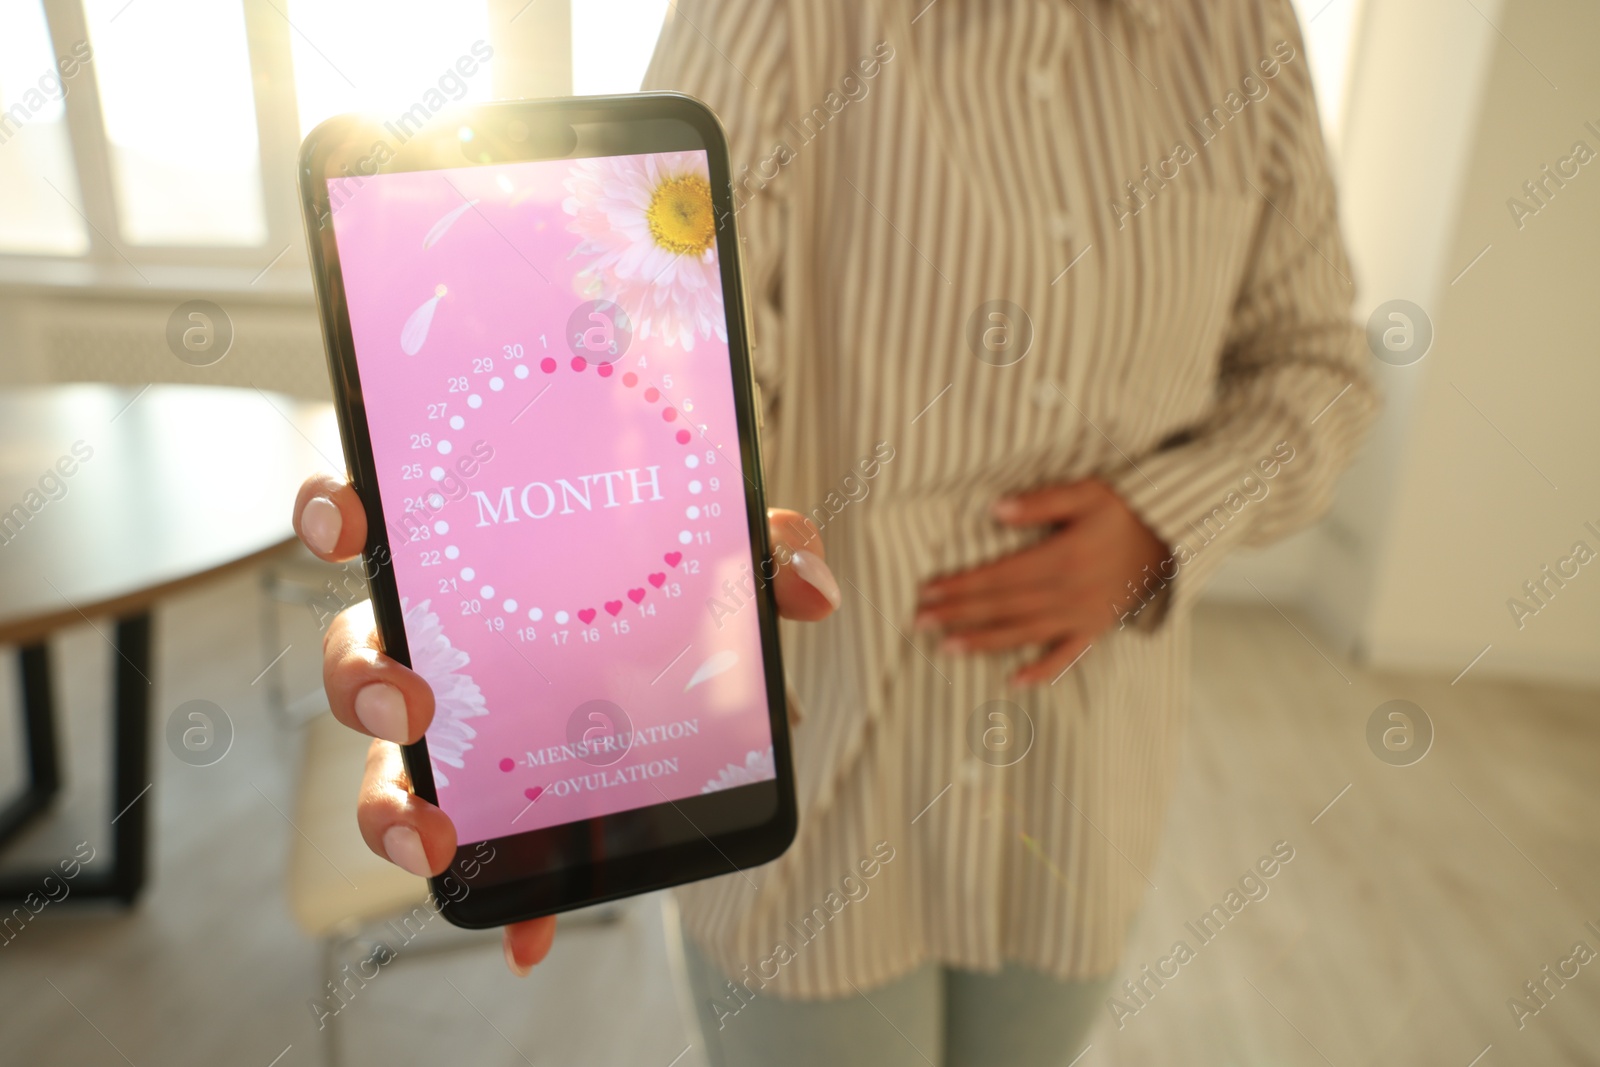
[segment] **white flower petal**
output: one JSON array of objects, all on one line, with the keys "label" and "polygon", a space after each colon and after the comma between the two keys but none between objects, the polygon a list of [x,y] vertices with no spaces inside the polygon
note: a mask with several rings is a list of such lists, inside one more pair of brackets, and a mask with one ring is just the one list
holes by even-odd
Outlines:
[{"label": "white flower petal", "polygon": [[691,351],[696,337],[726,339],[723,303],[714,247],[697,256],[677,256],[656,244],[645,215],[661,182],[693,175],[709,181],[708,169],[701,153],[683,152],[624,157],[603,157],[574,161],[564,186],[569,194],[562,209],[574,218],[568,229],[582,239],[576,254],[590,258],[579,274],[579,289],[587,295],[614,301],[634,316],[636,338],[660,337],[665,343]]},{"label": "white flower petal", "polygon": [[464,754],[473,747],[471,741],[478,732],[464,720],[489,714],[482,692],[470,676],[459,672],[470,663],[470,656],[463,650],[454,647],[444,632],[440,617],[430,610],[431,601],[425,600],[413,606],[403,599],[402,605],[408,642],[411,648],[413,669],[427,681],[434,692],[435,716],[426,736],[436,784],[449,786],[449,779],[440,768],[440,763],[459,769],[464,768]]}]

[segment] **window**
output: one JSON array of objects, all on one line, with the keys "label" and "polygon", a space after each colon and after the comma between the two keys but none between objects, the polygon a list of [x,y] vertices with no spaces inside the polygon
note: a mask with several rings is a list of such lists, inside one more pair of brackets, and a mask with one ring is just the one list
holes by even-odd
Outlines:
[{"label": "window", "polygon": [[209,245],[260,246],[268,236],[261,189],[261,163],[243,6],[216,0],[85,0],[85,8],[121,238],[132,245],[204,246]]},{"label": "window", "polygon": [[[167,268],[176,285],[194,280],[185,268],[234,268],[242,287],[280,261],[291,271],[302,234],[294,170],[300,139],[333,113],[364,110],[401,125],[419,125],[448,104],[492,99],[491,61],[500,50],[491,33],[488,0],[36,0],[0,0],[0,256],[6,277],[143,286]],[[531,15],[512,29],[535,38],[542,30]]]},{"label": "window", "polygon": [[390,0],[380,5],[364,0],[299,0],[286,6],[290,25],[297,108],[301,137],[333,114],[366,110],[394,121],[421,103],[431,114],[434,100],[456,103],[491,100],[492,88],[488,69],[481,65],[490,39],[487,4],[432,0]]},{"label": "window", "polygon": [[[405,130],[421,124],[447,104],[492,100],[498,75],[511,92],[560,91],[559,80],[528,81],[527,73],[567,47],[566,41],[549,42],[550,29],[570,23],[578,93],[623,93],[639,88],[670,0],[543,0],[515,8],[473,0],[0,0],[0,246],[0,270],[10,277],[148,283],[160,268],[233,267],[245,283],[281,260],[291,273],[302,238],[293,166],[300,141],[314,126],[337,112],[366,111]],[[91,267],[38,267],[45,260]],[[491,76],[493,59],[512,66]]]},{"label": "window", "polygon": [[9,0],[0,6],[0,204],[0,252],[81,255],[89,249],[88,228],[75,206],[79,200],[78,185],[66,123],[65,95],[73,90],[82,57],[68,54],[58,67],[40,0]]},{"label": "window", "polygon": [[634,92],[640,87],[669,6],[668,0],[583,0],[572,3],[573,91],[579,95],[596,95]]}]

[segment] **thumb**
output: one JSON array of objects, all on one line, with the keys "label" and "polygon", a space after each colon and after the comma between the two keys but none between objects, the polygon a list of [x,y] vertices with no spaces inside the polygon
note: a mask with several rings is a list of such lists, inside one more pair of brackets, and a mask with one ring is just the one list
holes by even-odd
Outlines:
[{"label": "thumb", "polygon": [[1075,482],[1052,486],[1000,498],[992,507],[996,518],[1009,525],[1034,525],[1065,522],[1080,517],[1098,506],[1108,491],[1108,487],[1098,479],[1091,478]]}]

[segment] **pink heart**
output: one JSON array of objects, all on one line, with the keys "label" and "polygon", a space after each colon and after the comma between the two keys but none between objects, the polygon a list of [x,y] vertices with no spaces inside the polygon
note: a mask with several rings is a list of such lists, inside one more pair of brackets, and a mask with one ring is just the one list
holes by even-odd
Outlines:
[{"label": "pink heart", "polygon": [[578,616],[583,623],[587,625],[595,619],[597,613],[595,609],[589,608],[578,611]]},{"label": "pink heart", "polygon": [[544,787],[540,786],[536,786],[525,789],[524,793],[525,797],[531,801],[537,801],[544,791]]},{"label": "pink heart", "polygon": [[652,586],[659,588],[663,585],[666,579],[665,573],[661,572],[658,572],[648,575],[648,580]]},{"label": "pink heart", "polygon": [[667,564],[672,567],[676,567],[682,559],[682,553],[677,551],[665,554],[664,559]]},{"label": "pink heart", "polygon": [[646,590],[641,587],[628,590],[628,597],[636,604],[640,603],[646,595]]},{"label": "pink heart", "polygon": [[610,614],[615,616],[621,612],[623,605],[621,600],[612,600],[604,603],[605,610]]}]

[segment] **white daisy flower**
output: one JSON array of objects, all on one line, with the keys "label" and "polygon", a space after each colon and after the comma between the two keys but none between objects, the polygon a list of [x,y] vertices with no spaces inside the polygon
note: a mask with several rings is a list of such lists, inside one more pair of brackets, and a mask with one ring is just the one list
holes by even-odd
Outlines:
[{"label": "white daisy flower", "polygon": [[595,257],[578,275],[578,286],[587,297],[615,302],[628,315],[637,337],[659,336],[667,344],[691,351],[697,338],[728,340],[715,242],[716,220],[704,153],[682,152],[621,157],[601,157],[575,161],[565,185],[569,193],[562,207],[574,220],[568,228],[584,239],[575,253]]},{"label": "white daisy flower", "polygon": [[484,697],[471,677],[459,671],[471,662],[466,652],[453,646],[443,631],[439,616],[429,610],[431,601],[425,600],[411,608],[403,598],[404,622],[413,668],[430,685],[435,699],[435,715],[426,735],[435,784],[441,787],[451,784],[441,765],[464,769],[463,754],[474,746],[470,742],[477,732],[465,720],[489,714]]},{"label": "white daisy flower", "polygon": [[749,751],[744,764],[730,763],[720,770],[716,778],[708,780],[701,792],[708,793],[769,780],[776,777],[773,747],[769,747],[763,751]]}]

